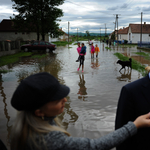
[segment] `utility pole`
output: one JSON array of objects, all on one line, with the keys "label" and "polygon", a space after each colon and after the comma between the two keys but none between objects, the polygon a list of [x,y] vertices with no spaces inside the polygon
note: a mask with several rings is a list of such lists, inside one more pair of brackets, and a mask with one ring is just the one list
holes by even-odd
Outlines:
[{"label": "utility pole", "polygon": [[77,29],[77,43],[78,41],[78,27]]},{"label": "utility pole", "polygon": [[101,41],[101,27],[100,29],[100,43]]},{"label": "utility pole", "polygon": [[68,45],[69,43],[69,21],[68,23]]},{"label": "utility pole", "polygon": [[121,14],[116,14],[116,18],[115,25],[115,30],[117,25],[117,45],[118,43],[118,19],[119,17],[117,16]]},{"label": "utility pole", "polygon": [[105,38],[106,36],[106,22],[105,24]]},{"label": "utility pole", "polygon": [[114,29],[114,40],[116,40],[115,32],[116,30],[116,20],[115,23],[113,22],[115,24]]},{"label": "utility pole", "polygon": [[142,20],[143,12],[141,12],[141,29],[140,42],[140,48],[142,45]]}]

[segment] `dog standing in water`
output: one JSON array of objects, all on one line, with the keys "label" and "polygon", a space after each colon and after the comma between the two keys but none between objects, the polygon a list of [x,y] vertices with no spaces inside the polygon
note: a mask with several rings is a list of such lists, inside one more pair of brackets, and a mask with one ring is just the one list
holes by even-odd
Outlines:
[{"label": "dog standing in water", "polygon": [[132,70],[132,60],[133,59],[129,58],[129,61],[123,61],[119,60],[118,59],[117,64],[119,64],[123,67],[119,70],[119,72],[124,68],[125,70],[126,65],[129,69],[129,66]]}]

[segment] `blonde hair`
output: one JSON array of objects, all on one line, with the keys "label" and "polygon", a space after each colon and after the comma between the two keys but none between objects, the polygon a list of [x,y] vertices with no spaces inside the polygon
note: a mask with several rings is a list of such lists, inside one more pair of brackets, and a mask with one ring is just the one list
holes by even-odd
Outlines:
[{"label": "blonde hair", "polygon": [[[40,149],[38,143],[42,143],[41,142],[45,144],[45,142],[43,136],[43,135],[48,133],[52,131],[60,131],[64,133],[69,136],[71,135],[67,132],[67,131],[63,129],[60,123],[58,118],[56,117],[54,120],[57,126],[54,126],[50,125],[48,121],[43,120],[39,117],[36,117],[34,114],[34,113],[27,111],[20,111],[22,112],[18,112],[15,123],[14,123],[11,134],[11,150],[22,150],[28,148],[26,147],[30,147],[32,149],[33,147],[37,149]],[[39,141],[37,144],[37,136]],[[46,145],[45,146],[46,148]]]}]

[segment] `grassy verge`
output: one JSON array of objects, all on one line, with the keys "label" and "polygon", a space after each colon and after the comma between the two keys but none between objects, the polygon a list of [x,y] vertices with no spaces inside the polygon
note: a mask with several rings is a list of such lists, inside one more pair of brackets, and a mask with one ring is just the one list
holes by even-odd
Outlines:
[{"label": "grassy verge", "polygon": [[0,65],[1,69],[0,67],[0,73],[5,73],[9,72],[9,71],[2,68],[2,66],[17,62],[18,60],[19,62],[19,57],[26,56],[30,56],[34,53],[28,52],[21,52],[11,55],[4,56],[0,57]]},{"label": "grassy verge", "polygon": [[104,48],[106,49],[113,50],[111,48],[107,47]]},{"label": "grassy verge", "polygon": [[150,60],[150,54],[149,54],[142,52],[135,52],[135,54],[137,54],[141,56],[144,56],[145,59]]},{"label": "grassy verge", "polygon": [[[132,68],[138,71],[144,76],[148,73],[146,71],[145,68],[147,66],[143,65],[132,58]],[[114,53],[114,55],[118,57],[120,60],[125,61],[129,61],[129,58],[120,53]]]},{"label": "grassy verge", "polygon": [[21,52],[11,55],[4,56],[0,57],[0,67],[6,65],[17,62],[18,60],[19,62],[19,57],[28,56],[30,56],[34,53],[30,52]]},{"label": "grassy verge", "polygon": [[[68,42],[66,41],[58,41],[54,42],[51,42],[57,45],[58,46],[64,46],[68,45]],[[69,42],[69,44],[72,44],[72,42]]]},{"label": "grassy verge", "polygon": [[30,58],[40,58],[38,59],[45,57],[47,55],[45,54],[41,55],[34,55]]}]

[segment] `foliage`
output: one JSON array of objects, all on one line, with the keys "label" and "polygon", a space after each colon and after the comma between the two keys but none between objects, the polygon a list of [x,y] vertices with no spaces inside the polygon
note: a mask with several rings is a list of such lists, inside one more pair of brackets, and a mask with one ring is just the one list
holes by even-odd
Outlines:
[{"label": "foliage", "polygon": [[14,23],[15,27],[21,30],[33,31],[33,30],[37,32],[37,40],[41,40],[39,38],[40,33],[42,36],[42,40],[45,40],[45,35],[48,33],[50,33],[50,35],[58,35],[60,34],[58,21],[60,21],[60,20],[56,18],[59,18],[63,16],[63,13],[61,9],[60,9],[56,7],[64,3],[64,0],[24,0],[26,1],[20,0],[13,0],[11,1],[15,3],[13,6],[13,9],[20,13],[16,15],[14,13],[14,18],[11,18],[15,24]]},{"label": "foliage", "polygon": [[87,37],[91,35],[90,34],[88,30],[87,29],[86,34]]},{"label": "foliage", "polygon": [[115,38],[115,31],[111,36],[111,40],[113,40],[114,42]]},{"label": "foliage", "polygon": [[[140,74],[141,72],[144,77],[146,74],[147,74],[145,68],[147,66],[143,65],[137,61],[132,58],[132,68],[140,72]],[[114,53],[115,57],[116,55],[120,60],[125,61],[129,61],[129,58],[120,53]]]}]

